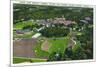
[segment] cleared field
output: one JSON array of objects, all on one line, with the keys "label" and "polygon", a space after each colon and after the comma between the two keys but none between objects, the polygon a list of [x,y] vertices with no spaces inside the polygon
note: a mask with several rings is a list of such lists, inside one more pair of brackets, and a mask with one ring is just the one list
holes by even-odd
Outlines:
[{"label": "cleared field", "polygon": [[36,56],[36,57],[41,58],[48,58],[49,54],[53,52],[59,52],[63,53],[65,50],[67,46],[67,42],[68,44],[67,39],[68,38],[63,37],[65,38],[59,39],[46,39],[42,42],[38,43],[35,49],[34,48]]},{"label": "cleared field", "polygon": [[66,50],[67,44],[67,39],[65,38],[61,39],[52,39],[48,41],[51,43],[52,43],[52,45],[49,49],[49,51],[50,53],[55,52],[62,52],[60,53],[64,52],[65,48]]},{"label": "cleared field", "polygon": [[35,51],[35,53],[36,57],[41,58],[48,58],[49,54],[49,53],[41,49],[41,44],[43,43],[39,42],[33,50]]},{"label": "cleared field", "polygon": [[50,47],[51,47],[52,44],[47,40],[46,40],[42,43],[41,48],[41,49],[48,52]]},{"label": "cleared field", "polygon": [[19,40],[14,40],[13,43],[13,56],[16,57],[22,57],[31,58],[35,57],[35,52],[33,51],[33,47],[35,47],[37,42],[37,39],[23,39]]}]

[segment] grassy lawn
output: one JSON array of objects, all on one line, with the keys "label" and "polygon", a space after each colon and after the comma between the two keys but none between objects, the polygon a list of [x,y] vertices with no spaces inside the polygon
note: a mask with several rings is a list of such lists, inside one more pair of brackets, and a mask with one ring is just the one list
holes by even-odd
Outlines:
[{"label": "grassy lawn", "polygon": [[65,48],[66,50],[67,44],[67,39],[65,38],[61,39],[50,39],[49,42],[53,44],[52,45],[49,49],[50,54],[52,52],[62,52],[60,53],[64,52]]},{"label": "grassy lawn", "polygon": [[21,58],[13,58],[13,62],[14,64],[17,63],[28,62],[29,62],[29,59]]},{"label": "grassy lawn", "polygon": [[30,26],[34,24],[32,22],[28,22],[22,21],[24,22],[21,22],[14,24],[14,28],[17,29],[23,29],[23,27],[30,25]]},{"label": "grassy lawn", "polygon": [[41,49],[41,47],[43,43],[45,40],[43,42],[39,42],[35,48],[34,48],[36,55],[36,57],[41,58],[48,58],[49,54],[53,52],[59,52],[63,53],[65,50],[67,46],[67,38],[63,37],[62,39],[50,39],[46,40],[48,41],[49,44],[50,42],[50,46],[48,51],[45,51]]},{"label": "grassy lawn", "polygon": [[45,51],[44,52],[41,48],[41,43],[43,42],[39,41],[37,45],[33,50],[35,50],[36,56],[36,57],[41,58],[47,58],[49,55],[49,53]]},{"label": "grassy lawn", "polygon": [[[13,62],[14,64],[17,64],[17,63],[30,62],[30,63],[33,63],[33,62],[46,62],[47,60],[45,59],[32,58],[32,59],[29,59],[29,58],[13,58]],[[31,62],[30,61],[31,61]]]}]

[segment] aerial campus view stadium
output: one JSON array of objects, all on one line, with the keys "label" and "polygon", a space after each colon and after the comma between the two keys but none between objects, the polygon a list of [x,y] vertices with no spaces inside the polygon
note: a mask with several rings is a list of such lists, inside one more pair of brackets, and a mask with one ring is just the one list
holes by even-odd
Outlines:
[{"label": "aerial campus view stadium", "polygon": [[62,61],[80,60],[93,59],[93,8],[77,7],[56,6],[50,6],[38,5],[20,4],[14,4],[13,7],[13,62],[14,64],[23,63],[30,63],[43,62]]}]

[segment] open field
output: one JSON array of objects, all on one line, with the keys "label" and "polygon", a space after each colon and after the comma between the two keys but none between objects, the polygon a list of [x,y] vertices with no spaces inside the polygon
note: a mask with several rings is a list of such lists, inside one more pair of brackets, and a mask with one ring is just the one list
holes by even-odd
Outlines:
[{"label": "open field", "polygon": [[48,41],[52,44],[49,50],[50,53],[55,52],[59,52],[63,53],[65,51],[67,44],[67,39],[65,38],[63,39],[51,39]]},{"label": "open field", "polygon": [[[42,42],[41,42],[38,44],[37,45],[35,49],[35,50],[37,57],[44,57],[48,58],[49,54],[53,52],[59,52],[63,53],[65,51],[67,44],[67,40],[64,36],[62,39],[47,39]],[[46,44],[45,45],[45,43],[46,43]]]},{"label": "open field", "polygon": [[34,23],[27,21],[29,22],[25,21],[27,22],[24,21],[22,22],[21,22],[14,24],[14,29],[24,29],[22,28],[29,25],[32,26],[33,24]]},{"label": "open field", "polygon": [[42,43],[40,42],[38,42],[38,43],[34,49],[33,50],[35,51],[36,55],[36,57],[41,58],[48,58],[49,54],[49,53],[41,49],[41,47]]}]

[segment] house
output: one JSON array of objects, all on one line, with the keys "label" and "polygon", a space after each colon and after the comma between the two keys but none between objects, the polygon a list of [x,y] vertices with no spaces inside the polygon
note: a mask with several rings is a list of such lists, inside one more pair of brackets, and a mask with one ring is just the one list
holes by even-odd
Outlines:
[{"label": "house", "polygon": [[40,34],[42,33],[36,33],[36,34],[31,37],[33,38],[37,38],[42,35]]},{"label": "house", "polygon": [[16,33],[19,34],[23,34],[25,33],[21,30],[16,30]]},{"label": "house", "polygon": [[55,24],[62,24],[67,25],[75,23],[74,21],[68,20],[67,21],[64,17],[62,18],[54,18],[56,19],[52,22]]},{"label": "house", "polygon": [[85,17],[85,20],[90,21],[91,21],[91,18],[89,17]]},{"label": "house", "polygon": [[74,24],[75,22],[70,20],[66,20],[64,23],[64,25]]},{"label": "house", "polygon": [[55,24],[63,24],[67,26],[67,25],[75,23],[74,21],[68,20],[66,20],[63,16],[62,18],[58,18],[50,19],[52,18],[45,20],[44,19],[38,20],[38,25],[42,25],[48,27],[49,27]]}]

